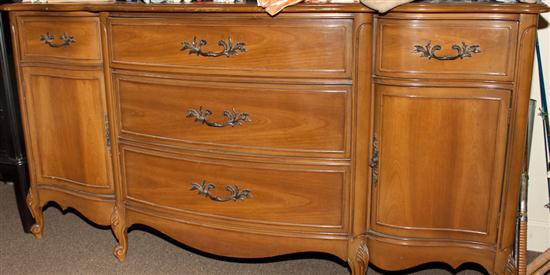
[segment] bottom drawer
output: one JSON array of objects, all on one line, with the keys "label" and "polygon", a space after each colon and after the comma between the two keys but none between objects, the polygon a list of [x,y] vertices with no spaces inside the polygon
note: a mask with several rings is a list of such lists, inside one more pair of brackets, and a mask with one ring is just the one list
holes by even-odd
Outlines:
[{"label": "bottom drawer", "polygon": [[122,145],[123,181],[126,186],[128,200],[144,204],[164,210],[179,212],[185,215],[198,215],[202,217],[213,218],[217,221],[236,222],[247,222],[258,224],[291,226],[299,226],[302,230],[308,227],[312,230],[328,230],[332,232],[342,232],[345,228],[349,188],[347,167],[308,166],[300,167],[296,165],[262,164],[243,161],[230,161],[139,149]]}]

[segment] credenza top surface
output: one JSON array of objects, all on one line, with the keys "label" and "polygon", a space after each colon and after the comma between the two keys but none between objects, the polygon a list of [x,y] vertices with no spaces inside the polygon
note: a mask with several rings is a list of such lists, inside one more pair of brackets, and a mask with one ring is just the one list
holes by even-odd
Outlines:
[{"label": "credenza top surface", "polygon": [[[162,13],[166,12],[199,13],[266,13],[264,9],[257,6],[255,1],[249,1],[244,3],[232,4],[220,4],[209,2],[194,2],[190,4],[147,4],[132,2],[98,3],[67,3],[45,4],[15,3],[0,5],[0,10],[9,11],[50,11],[63,12],[78,11],[101,12],[153,12]],[[550,11],[550,8],[541,2],[533,4],[514,2],[497,2],[493,0],[480,0],[475,2],[463,0],[426,0],[424,1],[417,1],[394,8],[391,12],[416,13],[531,13],[541,13]],[[339,12],[362,13],[374,13],[376,12],[361,4],[301,4],[285,8],[284,12],[302,13],[307,12]]]}]

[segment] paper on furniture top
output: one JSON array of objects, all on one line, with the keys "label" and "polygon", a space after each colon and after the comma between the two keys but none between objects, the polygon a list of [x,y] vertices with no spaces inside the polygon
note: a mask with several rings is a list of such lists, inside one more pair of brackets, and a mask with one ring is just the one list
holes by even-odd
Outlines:
[{"label": "paper on furniture top", "polygon": [[[415,0],[360,0],[360,2],[368,7],[381,13],[384,13],[399,5],[407,3],[414,1]],[[281,11],[286,7],[296,4],[304,0],[257,0],[258,6],[262,7],[271,15],[275,15]],[[517,2],[530,3],[534,3],[540,0],[517,0]],[[499,2],[516,2],[516,0],[496,0]],[[441,1],[444,2],[445,0]]]},{"label": "paper on furniture top", "polygon": [[412,0],[360,0],[362,4],[366,5],[368,7],[381,13],[384,13],[397,6],[414,1]]},{"label": "paper on furniture top", "polygon": [[[285,8],[303,1],[304,0],[257,0],[258,6],[262,7],[271,15],[275,15],[281,11]],[[359,0],[366,6],[379,12],[383,13],[397,6],[406,3],[414,1],[412,0]]]},{"label": "paper on furniture top", "polygon": [[302,0],[257,0],[257,4],[262,7],[265,8],[266,12],[273,16],[277,14],[282,10],[288,6],[294,5],[298,3],[304,1]]}]

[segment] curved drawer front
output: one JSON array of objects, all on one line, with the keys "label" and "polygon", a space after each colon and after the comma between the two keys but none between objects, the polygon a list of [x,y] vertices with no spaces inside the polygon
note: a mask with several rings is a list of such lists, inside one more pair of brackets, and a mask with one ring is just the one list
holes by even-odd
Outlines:
[{"label": "curved drawer front", "polygon": [[323,166],[313,167],[287,166],[217,160],[142,150],[123,145],[122,150],[123,172],[123,180],[126,187],[128,199],[156,209],[178,213],[190,219],[199,218],[210,218],[216,223],[227,222],[240,222],[278,226],[299,227],[312,230],[322,228],[333,231],[341,231],[345,223],[346,203],[349,193],[346,167],[329,167]]},{"label": "curved drawer front", "polygon": [[398,77],[419,77],[465,79],[513,80],[513,69],[516,55],[517,21],[456,20],[408,20],[380,19],[378,25],[378,33],[376,61],[376,73],[381,76]]},{"label": "curved drawer front", "polygon": [[22,61],[58,61],[74,63],[102,63],[100,31],[99,21],[98,17],[92,16],[88,17],[54,16],[18,16],[17,21]]},{"label": "curved drawer front", "polygon": [[217,150],[238,150],[264,154],[266,153],[344,157],[349,155],[351,107],[351,87],[345,86],[261,85],[187,81],[115,75],[115,88],[119,103],[119,111],[121,119],[121,137],[184,146],[206,147]]},{"label": "curved drawer front", "polygon": [[255,16],[225,17],[203,15],[199,18],[191,17],[187,19],[163,18],[112,18],[110,22],[112,63],[113,67],[134,69],[140,66],[148,66],[147,70],[155,69],[163,71],[173,71],[195,73],[266,76],[351,78],[352,55],[352,20],[323,18],[319,19],[283,18],[267,18]]}]

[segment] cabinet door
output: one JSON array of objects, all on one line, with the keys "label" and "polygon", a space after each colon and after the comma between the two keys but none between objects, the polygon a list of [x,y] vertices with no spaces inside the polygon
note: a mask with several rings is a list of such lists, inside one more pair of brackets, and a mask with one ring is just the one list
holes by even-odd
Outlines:
[{"label": "cabinet door", "polygon": [[72,70],[32,67],[24,67],[23,72],[24,85],[23,96],[26,114],[26,133],[30,142],[30,164],[34,179],[38,185],[43,184],[95,193],[112,193],[110,148],[107,140],[106,113],[103,72],[95,70]]},{"label": "cabinet door", "polygon": [[496,242],[497,219],[502,191],[510,93],[506,90],[477,88],[419,87],[376,86],[374,144],[379,163],[373,162],[373,206],[371,214],[371,228],[375,231],[396,236],[477,241],[492,243]]}]

